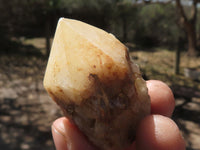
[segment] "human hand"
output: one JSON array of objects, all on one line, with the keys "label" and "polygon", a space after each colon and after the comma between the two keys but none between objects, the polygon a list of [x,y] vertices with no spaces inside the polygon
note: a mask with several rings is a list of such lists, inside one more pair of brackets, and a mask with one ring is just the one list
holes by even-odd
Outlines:
[{"label": "human hand", "polygon": [[[174,97],[172,92],[168,86],[164,83],[160,81],[154,80],[147,81],[148,92],[150,96],[151,102],[151,114],[143,119],[140,124],[137,131],[136,135],[136,139],[131,146],[124,150],[185,150],[185,143],[175,122],[169,118],[172,115],[175,105]],[[63,117],[58,119],[53,123],[52,128],[52,133],[55,145],[57,150],[95,150],[98,149],[94,147],[77,128],[75,125],[71,124],[67,118]]]}]

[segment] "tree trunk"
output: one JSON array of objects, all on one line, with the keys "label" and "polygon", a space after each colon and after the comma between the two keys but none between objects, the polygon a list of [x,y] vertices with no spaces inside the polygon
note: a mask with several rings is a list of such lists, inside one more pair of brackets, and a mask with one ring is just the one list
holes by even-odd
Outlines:
[{"label": "tree trunk", "polygon": [[196,41],[196,34],[195,25],[189,24],[191,25],[186,26],[187,35],[188,41],[188,55],[191,56],[196,56],[197,55],[196,48],[197,50]]},{"label": "tree trunk", "polygon": [[123,16],[122,18],[123,32],[123,42],[127,42],[127,21],[126,17]]},{"label": "tree trunk", "polygon": [[182,43],[183,45],[183,41],[181,37],[179,37],[178,42],[178,46],[176,50],[176,54],[175,65],[175,73],[177,76],[180,72],[180,56],[181,50],[183,47]]},{"label": "tree trunk", "polygon": [[46,55],[48,58],[50,51],[50,23],[49,19],[46,19],[45,28],[45,32],[46,46]]},{"label": "tree trunk", "polygon": [[196,22],[198,10],[197,7],[198,0],[192,0],[191,11],[191,17],[190,19],[187,17],[183,8],[183,5],[181,4],[181,0],[176,0],[176,3],[177,11],[179,15],[180,26],[182,26],[184,30],[185,30],[187,34],[188,44],[188,55],[191,56],[196,56],[197,54],[197,50],[196,33]]}]

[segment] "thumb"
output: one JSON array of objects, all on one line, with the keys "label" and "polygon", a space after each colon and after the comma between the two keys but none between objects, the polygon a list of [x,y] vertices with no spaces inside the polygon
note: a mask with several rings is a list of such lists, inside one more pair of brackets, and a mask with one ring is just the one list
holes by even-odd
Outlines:
[{"label": "thumb", "polygon": [[69,120],[67,118],[63,117],[61,118],[60,118],[55,121],[54,122],[52,126],[52,132],[53,138],[55,145],[56,149],[59,150],[81,150],[79,149],[86,150],[94,150],[94,147],[89,143],[84,135],[79,131],[75,125],[71,124]]}]

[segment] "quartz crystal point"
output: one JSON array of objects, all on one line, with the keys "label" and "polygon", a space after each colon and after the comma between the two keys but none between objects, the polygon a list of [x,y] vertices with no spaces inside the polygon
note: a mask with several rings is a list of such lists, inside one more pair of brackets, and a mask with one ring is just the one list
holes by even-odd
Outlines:
[{"label": "quartz crystal point", "polygon": [[142,78],[138,66],[131,61],[126,47],[112,35],[100,29],[80,21],[69,19],[61,18],[58,23],[44,79],[44,87],[52,98],[61,108],[65,116],[71,120],[86,136],[93,144],[103,150],[120,150],[131,144],[135,137],[136,127],[141,119],[150,113],[150,102],[145,81]]}]

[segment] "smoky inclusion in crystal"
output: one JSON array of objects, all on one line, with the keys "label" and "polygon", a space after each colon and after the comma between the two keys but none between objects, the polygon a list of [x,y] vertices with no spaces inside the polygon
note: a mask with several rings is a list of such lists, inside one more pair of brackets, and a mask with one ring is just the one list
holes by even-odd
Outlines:
[{"label": "smoky inclusion in crystal", "polygon": [[142,78],[141,74],[137,65],[130,60],[127,49],[115,36],[95,27],[77,20],[61,18],[58,23],[44,79],[44,87],[52,98],[60,107],[64,113],[64,115],[72,121],[86,136],[93,144],[103,150],[119,150],[123,149],[131,144],[135,137],[136,128],[141,119],[150,113],[150,101],[147,90],[146,83]]}]

